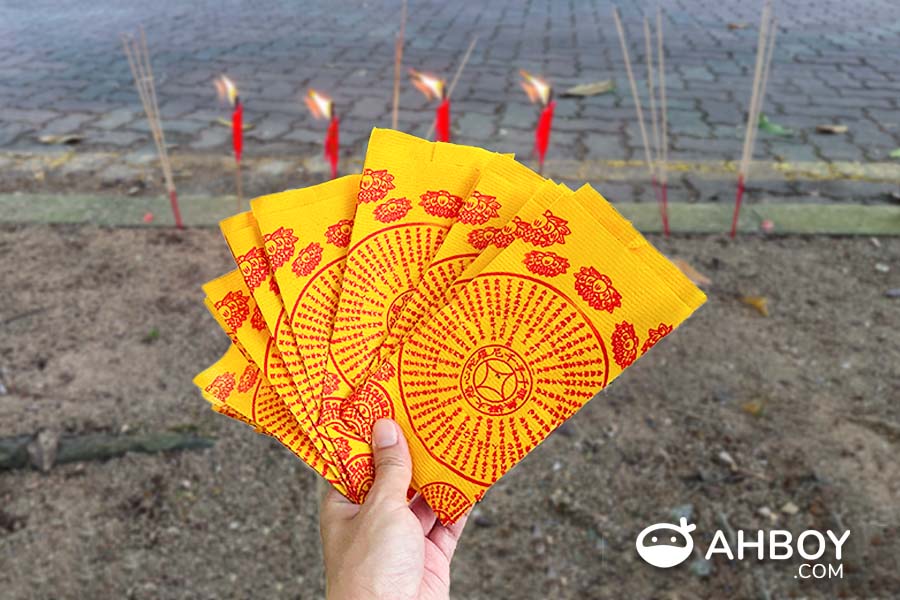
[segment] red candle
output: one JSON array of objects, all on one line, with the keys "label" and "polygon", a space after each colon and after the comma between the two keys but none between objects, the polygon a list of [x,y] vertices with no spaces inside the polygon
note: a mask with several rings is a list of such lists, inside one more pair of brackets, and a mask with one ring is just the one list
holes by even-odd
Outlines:
[{"label": "red candle", "polygon": [[237,163],[240,163],[241,159],[243,140],[243,131],[242,124],[243,106],[240,100],[237,98],[232,115],[232,138],[234,155]]},{"label": "red candle", "polygon": [[535,133],[535,150],[538,155],[540,168],[541,172],[543,168],[545,155],[548,147],[552,128],[552,122],[556,101],[551,101],[542,109]]},{"label": "red candle", "polygon": [[444,98],[440,105],[436,108],[435,129],[436,141],[445,142],[450,142],[450,101],[448,98]]},{"label": "red candle", "polygon": [[331,167],[332,179],[337,178],[337,170],[339,158],[339,151],[340,147],[339,140],[339,118],[334,114],[331,118],[324,143],[324,151],[325,157],[330,163]]}]

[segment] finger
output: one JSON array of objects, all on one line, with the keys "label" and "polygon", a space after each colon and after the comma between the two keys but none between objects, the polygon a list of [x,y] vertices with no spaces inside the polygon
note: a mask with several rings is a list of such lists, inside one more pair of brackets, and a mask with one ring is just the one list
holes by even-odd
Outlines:
[{"label": "finger", "polygon": [[415,498],[409,504],[410,509],[418,518],[423,530],[423,535],[427,535],[431,530],[436,522],[437,518],[434,512],[421,495],[417,494]]},{"label": "finger", "polygon": [[333,488],[330,486],[320,502],[320,527],[323,531],[336,522],[351,518],[359,512],[360,506],[353,503]]},{"label": "finger", "polygon": [[406,504],[407,493],[412,477],[412,463],[407,444],[400,427],[393,421],[389,419],[379,419],[374,425],[372,433],[372,445],[374,457],[375,479],[365,503],[388,501]]},{"label": "finger", "polygon": [[440,522],[436,522],[434,526],[427,536],[427,537],[444,555],[449,563],[452,558],[469,516],[466,514],[456,522],[448,526],[444,526]]}]

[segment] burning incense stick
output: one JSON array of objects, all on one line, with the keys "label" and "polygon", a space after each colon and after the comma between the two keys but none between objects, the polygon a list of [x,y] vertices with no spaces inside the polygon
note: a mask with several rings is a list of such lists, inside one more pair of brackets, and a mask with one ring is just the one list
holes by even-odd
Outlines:
[{"label": "burning incense stick", "polygon": [[669,226],[667,206],[667,171],[668,149],[667,108],[667,102],[665,78],[665,67],[663,45],[662,10],[658,6],[656,18],[657,22],[657,42],[659,78],[660,107],[661,119],[660,127],[661,131],[660,158],[658,173],[661,192],[661,200],[665,234],[669,236]]},{"label": "burning incense stick", "polygon": [[772,13],[771,1],[767,0],[763,8],[760,24],[752,90],[748,112],[747,125],[738,175],[735,206],[730,235],[733,240],[736,236],[740,211],[752,157],[761,110],[765,93],[774,46],[776,26],[776,21]]},{"label": "burning incense stick", "polygon": [[339,126],[340,122],[334,107],[332,99],[311,88],[304,100],[307,106],[315,119],[329,119],[329,125],[324,142],[324,157],[330,162],[332,179],[337,178],[340,146],[339,141]]},{"label": "burning incense stick", "polygon": [[[617,6],[613,11],[614,19],[619,38],[624,61],[637,116],[641,136],[644,149],[645,159],[651,179],[653,187],[657,194],[658,200],[662,203],[661,196],[657,189],[657,183],[654,163],[651,157],[651,151],[643,115],[642,105],[638,93],[635,78],[632,69],[624,31]],[[665,218],[663,223],[665,228],[667,220]]]},{"label": "burning incense stick", "polygon": [[521,69],[520,74],[523,78],[521,85],[532,103],[540,103],[542,109],[535,130],[535,150],[539,163],[538,173],[543,174],[545,155],[549,145],[549,141],[552,128],[552,121],[556,103],[553,99],[553,93],[552,86],[544,80],[534,76]]},{"label": "burning incense stick", "polygon": [[436,109],[435,118],[432,129],[426,137],[430,137],[432,131],[436,132],[435,141],[450,142],[450,104],[445,81],[431,74],[425,73],[411,69],[409,70],[413,85],[429,100],[434,99],[439,99],[440,103]]},{"label": "burning incense stick", "polygon": [[407,18],[407,0],[404,0],[402,7],[400,28],[395,40],[395,62],[392,117],[392,128],[396,130],[398,126],[400,84],[403,52],[406,20]]},{"label": "burning incense stick", "polygon": [[227,77],[222,75],[215,83],[220,99],[226,100],[232,108],[232,143],[235,160],[235,180],[237,211],[241,210],[243,206],[242,174],[241,163],[243,144],[243,105],[235,84]]},{"label": "burning incense stick", "polygon": [[147,117],[152,137],[158,153],[171,206],[175,223],[177,228],[183,228],[173,176],[160,117],[152,69],[149,58],[149,53],[144,30],[139,28],[139,40],[127,35],[121,35],[123,46],[143,108]]},{"label": "burning incense stick", "polygon": [[[448,117],[448,128],[449,126],[449,101],[465,67],[469,60],[473,50],[478,41],[478,36],[474,36],[471,41],[456,71],[449,87],[446,92],[446,97]],[[436,123],[435,121],[429,129],[425,137],[429,138],[435,130]],[[449,129],[448,131],[448,142],[449,140]]]}]

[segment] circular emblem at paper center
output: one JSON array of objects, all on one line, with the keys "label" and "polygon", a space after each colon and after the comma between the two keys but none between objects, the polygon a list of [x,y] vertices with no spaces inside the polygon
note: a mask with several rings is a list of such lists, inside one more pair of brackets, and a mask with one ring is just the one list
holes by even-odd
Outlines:
[{"label": "circular emblem at paper center", "polygon": [[460,373],[460,389],[464,398],[478,411],[491,416],[499,416],[509,414],[519,409],[529,397],[532,386],[532,376],[524,359],[513,350],[501,345],[487,345],[477,349],[466,360]]}]

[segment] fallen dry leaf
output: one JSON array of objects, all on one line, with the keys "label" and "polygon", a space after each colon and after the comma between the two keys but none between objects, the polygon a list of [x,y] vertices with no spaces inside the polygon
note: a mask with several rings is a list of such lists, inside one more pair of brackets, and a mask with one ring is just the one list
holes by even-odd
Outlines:
[{"label": "fallen dry leaf", "polygon": [[52,145],[74,145],[79,143],[84,140],[84,136],[72,134],[68,134],[66,135],[44,135],[39,137],[38,140],[42,143]]},{"label": "fallen dry leaf", "polygon": [[712,280],[699,272],[690,265],[686,260],[678,258],[673,258],[672,263],[676,265],[682,273],[696,285],[699,287],[704,287],[711,284]]},{"label": "fallen dry leaf", "polygon": [[842,134],[847,132],[849,128],[845,125],[833,124],[822,124],[816,126],[816,132],[823,134]]},{"label": "fallen dry leaf", "polygon": [[728,29],[733,31],[736,30],[741,30],[745,29],[749,26],[748,23],[728,23],[728,26],[727,24]]},{"label": "fallen dry leaf", "polygon": [[741,409],[746,413],[754,417],[761,417],[765,410],[765,403],[760,400],[754,400],[742,404]]},{"label": "fallen dry leaf", "polygon": [[[224,118],[218,118],[215,122],[220,125],[230,128],[232,127],[232,122]],[[243,122],[242,125],[242,131],[252,130],[255,126],[251,123]]]},{"label": "fallen dry leaf", "polygon": [[763,317],[768,317],[769,313],[767,303],[767,298],[763,296],[744,296],[740,298],[741,302],[756,309]]},{"label": "fallen dry leaf", "polygon": [[615,88],[615,84],[612,79],[593,82],[576,85],[562,92],[561,96],[566,97],[584,97],[597,95],[612,92]]}]

